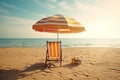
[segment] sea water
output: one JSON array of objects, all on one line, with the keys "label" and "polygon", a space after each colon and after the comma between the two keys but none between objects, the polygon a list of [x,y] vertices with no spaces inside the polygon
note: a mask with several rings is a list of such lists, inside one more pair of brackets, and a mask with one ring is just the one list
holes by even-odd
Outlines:
[{"label": "sea water", "polygon": [[[62,43],[62,47],[111,47],[120,48],[120,39],[85,39],[81,38],[83,39],[77,38],[62,38],[60,39]],[[46,41],[56,41],[56,39],[52,38],[0,38],[0,47],[46,47]]]}]

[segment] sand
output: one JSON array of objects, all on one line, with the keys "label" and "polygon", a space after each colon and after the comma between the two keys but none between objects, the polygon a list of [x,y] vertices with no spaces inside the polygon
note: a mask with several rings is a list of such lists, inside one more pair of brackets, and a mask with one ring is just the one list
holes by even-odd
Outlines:
[{"label": "sand", "polygon": [[[63,67],[59,67],[59,63],[57,62],[52,62],[50,67],[44,67],[45,58],[46,48],[0,48],[0,80],[120,80],[120,48],[108,48],[82,47],[72,47],[70,48],[62,48],[63,57],[62,66]],[[82,58],[82,63],[79,65],[71,64],[71,58],[75,56],[81,56]],[[53,64],[55,65],[52,65]]]}]

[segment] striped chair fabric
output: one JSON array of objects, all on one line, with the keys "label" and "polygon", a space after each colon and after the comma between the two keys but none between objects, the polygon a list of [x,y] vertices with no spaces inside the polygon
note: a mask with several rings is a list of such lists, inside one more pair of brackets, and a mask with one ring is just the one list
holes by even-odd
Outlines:
[{"label": "striped chair fabric", "polygon": [[47,61],[60,61],[60,65],[61,67],[62,55],[61,42],[62,41],[55,41],[57,42],[53,41],[53,42],[48,41],[46,42],[47,44],[47,49],[46,54],[45,67],[47,65]]}]

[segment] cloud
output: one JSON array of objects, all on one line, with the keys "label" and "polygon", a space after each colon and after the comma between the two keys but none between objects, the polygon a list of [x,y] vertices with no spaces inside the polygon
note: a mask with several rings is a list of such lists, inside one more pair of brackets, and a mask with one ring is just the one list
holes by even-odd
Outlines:
[{"label": "cloud", "polygon": [[32,0],[33,2],[39,5],[40,4],[41,4],[40,0]]},{"label": "cloud", "polygon": [[11,4],[6,3],[2,2],[0,2],[0,4],[4,6],[5,7],[13,9],[22,11],[23,12],[28,12],[26,10],[22,8],[18,8],[18,7]]},{"label": "cloud", "polygon": [[[28,14],[34,17],[34,18],[38,18],[46,16],[45,15],[33,12],[30,11],[19,7],[15,6],[14,5],[2,2],[1,1],[1,5],[2,5],[8,8],[15,9],[15,11],[19,11],[23,13],[27,14],[30,13]],[[0,12],[8,14],[8,13],[11,11],[7,10],[0,8]],[[38,3],[37,1],[40,1],[38,0],[34,0]],[[49,5],[49,7],[50,7],[50,6]]]},{"label": "cloud", "polygon": [[[21,38],[19,37],[25,38],[29,38],[34,37],[35,38],[42,37],[45,38],[43,37],[48,36],[48,34],[47,33],[43,33],[37,32],[32,29],[32,25],[36,22],[36,20],[24,18],[16,17],[10,16],[12,17],[8,16],[2,16],[3,22],[3,24],[0,24],[0,37],[3,38],[13,38],[11,37],[16,38]],[[54,35],[55,37],[56,34],[49,34],[49,36],[50,37]]]},{"label": "cloud", "polygon": [[53,3],[49,4],[51,3],[47,3],[43,5],[45,6],[44,7],[48,9],[52,9],[56,8],[56,5],[52,4]]},{"label": "cloud", "polygon": [[47,1],[37,0],[32,0],[32,2],[33,2],[38,5],[36,6],[39,7],[47,9],[52,9],[56,8],[55,2],[56,4],[57,0],[48,0],[48,3]]},{"label": "cloud", "polygon": [[15,8],[15,9],[17,8],[13,5],[7,3],[1,2],[0,3],[0,4],[6,7],[11,8]]},{"label": "cloud", "polygon": [[8,13],[10,12],[5,9],[0,8],[0,15],[1,13],[6,14],[10,14]]},{"label": "cloud", "polygon": [[48,0],[51,2],[56,3],[58,1],[56,0]]},{"label": "cloud", "polygon": [[[74,5],[76,9],[84,11],[87,11],[92,10],[92,11],[96,10],[97,6],[98,5],[89,4],[91,3],[87,4],[89,3],[84,3],[80,1],[76,0],[75,2],[74,0]],[[96,4],[97,4],[97,3],[96,2]]]},{"label": "cloud", "polygon": [[36,21],[36,20],[24,18],[9,16],[2,16],[1,19],[2,17],[3,21],[4,22],[0,23],[0,37],[4,37],[2,38],[7,37],[30,37],[32,35],[36,35],[36,32],[35,34],[33,29],[32,31],[32,26]]},{"label": "cloud", "polygon": [[26,12],[31,14],[28,14],[34,19],[38,20],[45,17],[47,16],[44,14],[42,14],[38,12],[39,13],[31,12]]},{"label": "cloud", "polygon": [[[13,26],[18,27],[20,26],[21,28],[22,26],[25,27],[32,26],[35,22],[35,20],[25,18],[15,17],[11,16],[13,17],[7,16],[2,16],[3,21],[4,21],[2,25],[10,26],[11,26],[15,27]],[[5,27],[6,26],[4,26],[4,27]]]},{"label": "cloud", "polygon": [[77,1],[74,2],[74,4],[77,9],[81,9],[85,7],[85,5],[81,3],[81,2],[77,0]]},{"label": "cloud", "polygon": [[71,7],[66,3],[68,2],[62,1],[64,2],[60,2],[59,5],[60,7],[66,10],[71,10],[73,8]]}]

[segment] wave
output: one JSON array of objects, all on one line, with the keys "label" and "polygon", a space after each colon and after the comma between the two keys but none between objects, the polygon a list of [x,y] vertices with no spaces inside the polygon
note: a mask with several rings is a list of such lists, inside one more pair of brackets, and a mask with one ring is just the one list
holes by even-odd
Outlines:
[{"label": "wave", "polygon": [[[70,39],[61,39],[62,43],[62,47],[111,47],[120,48],[120,39],[72,39],[68,38]],[[9,38],[11,39],[0,39],[0,47],[46,47],[46,42],[47,40],[52,41],[56,40],[57,39],[52,39],[44,38],[46,39],[34,38],[35,39],[31,38],[26,38],[28,39],[22,38],[18,39],[14,38]]]}]

